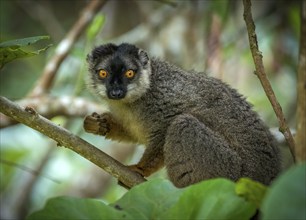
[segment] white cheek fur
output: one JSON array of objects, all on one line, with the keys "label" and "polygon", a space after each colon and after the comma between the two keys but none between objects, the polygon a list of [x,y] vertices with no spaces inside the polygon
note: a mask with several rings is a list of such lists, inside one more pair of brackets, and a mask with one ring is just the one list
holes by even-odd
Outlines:
[{"label": "white cheek fur", "polygon": [[147,90],[150,86],[150,76],[151,72],[149,68],[148,70],[142,70],[142,72],[137,82],[132,83],[128,85],[127,90],[127,94],[125,98],[126,101],[131,102],[139,98],[143,95],[144,95]]},{"label": "white cheek fur", "polygon": [[90,74],[92,73],[89,73],[86,78],[86,83],[87,87],[92,94],[94,95],[98,95],[99,97],[104,99],[107,98],[106,89],[105,85],[101,84],[97,84],[92,77],[94,77]]}]

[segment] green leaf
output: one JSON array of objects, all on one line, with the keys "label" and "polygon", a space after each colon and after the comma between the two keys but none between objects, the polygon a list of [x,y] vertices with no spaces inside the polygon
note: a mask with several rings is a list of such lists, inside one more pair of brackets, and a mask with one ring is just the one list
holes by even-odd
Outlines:
[{"label": "green leaf", "polygon": [[102,202],[98,200],[94,199],[86,199],[66,197],[58,197],[56,198],[50,199],[42,210],[33,213],[27,217],[27,220],[42,220],[42,219],[46,220],[50,219],[51,220],[62,219],[66,220],[67,219],[132,219],[126,211],[121,211],[106,205]]},{"label": "green leaf", "polygon": [[235,193],[235,183],[229,180],[225,179],[218,178],[205,181],[186,188],[182,194],[179,200],[175,205],[162,215],[162,219],[241,219],[248,219],[254,215],[256,210],[255,206],[251,203],[246,201]]},{"label": "green leaf", "polygon": [[15,49],[9,48],[0,48],[0,66],[4,66],[7,63],[19,58],[22,58],[34,56],[39,54],[42,52],[46,51],[51,45],[39,50],[28,52],[30,51],[25,51],[19,48]]},{"label": "green leaf", "polygon": [[175,188],[171,182],[167,180],[158,179],[154,179],[134,187],[128,192],[119,200],[115,203],[111,205],[127,212],[135,219],[157,219],[161,213],[165,211],[175,204],[179,198],[183,190]]},{"label": "green leaf", "polygon": [[33,37],[30,37],[26,38],[18,39],[7,41],[0,43],[0,48],[7,48],[5,47],[17,48],[23,46],[28,46],[37,42],[38,41],[42,40],[46,40],[50,38],[49,36],[37,36]]},{"label": "green leaf", "polygon": [[268,191],[266,196],[263,202],[262,209],[263,219],[293,219],[297,220],[306,218],[306,163],[304,163],[293,167],[286,172],[277,179],[275,181],[271,186],[271,187]]},{"label": "green leaf", "polygon": [[7,41],[0,43],[0,69],[6,64],[16,59],[21,58],[29,57],[37,55],[47,50],[51,45],[35,51],[26,51],[21,48],[35,43],[38,41],[45,39],[49,39],[49,36],[36,36],[38,37],[33,37],[8,41]]},{"label": "green leaf", "polygon": [[260,207],[263,199],[265,195],[267,188],[266,186],[258,182],[252,180],[248,178],[242,178],[237,181],[235,190],[237,194],[238,195],[244,198],[248,201],[254,204],[258,208]]},{"label": "green leaf", "polygon": [[101,14],[97,14],[99,15],[96,15],[91,24],[88,28],[87,31],[87,37],[89,41],[93,40],[97,35],[104,25],[105,21],[105,16]]}]

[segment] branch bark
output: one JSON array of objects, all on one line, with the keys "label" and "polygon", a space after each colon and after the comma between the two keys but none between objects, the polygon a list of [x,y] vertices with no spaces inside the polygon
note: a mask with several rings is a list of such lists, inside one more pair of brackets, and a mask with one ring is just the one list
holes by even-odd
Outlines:
[{"label": "branch bark", "polygon": [[99,10],[106,2],[106,0],[92,0],[85,9],[80,17],[66,36],[59,44],[56,49],[55,53],[49,62],[48,62],[43,71],[42,76],[32,90],[29,95],[31,97],[39,96],[49,90],[51,87],[57,71],[60,65],[67,56],[72,48],[74,44],[83,32],[86,27],[87,27],[94,17],[94,16]]},{"label": "branch bark", "polygon": [[33,108],[27,107],[24,109],[4,97],[0,96],[0,111],[10,117],[46,135],[51,138],[57,142],[59,146],[64,146],[74,151],[95,164],[116,178],[122,183],[129,188],[130,188],[145,181],[145,179],[137,173],[133,172],[127,167],[123,165],[119,162],[79,137],[71,133],[67,130],[61,127],[56,125],[47,119],[39,115]]},{"label": "branch bark", "polygon": [[288,126],[280,105],[275,95],[271,85],[266,75],[264,67],[262,58],[263,58],[262,54],[259,50],[257,40],[257,36],[255,30],[255,25],[252,17],[251,6],[251,0],[243,0],[244,8],[244,12],[243,16],[245,21],[248,33],[250,48],[254,62],[256,71],[255,72],[260,81],[267,96],[271,104],[276,115],[280,125],[279,129],[283,134],[289,146],[289,148],[295,161],[295,143],[292,135]]},{"label": "branch bark", "polygon": [[[35,109],[41,115],[49,119],[55,116],[61,115],[71,117],[84,117],[94,112],[102,113],[107,110],[103,105],[94,103],[89,101],[82,98],[67,96],[56,97],[49,95],[42,95],[40,96],[31,98],[27,98],[14,102],[21,106],[29,106]],[[16,124],[18,122],[2,114],[0,114],[0,128],[8,127],[8,126]]]},{"label": "branch bark", "polygon": [[303,0],[302,3],[301,16],[301,20],[300,43],[299,56],[298,69],[297,92],[297,123],[296,146],[296,156],[297,162],[301,162],[306,161],[306,0]]}]

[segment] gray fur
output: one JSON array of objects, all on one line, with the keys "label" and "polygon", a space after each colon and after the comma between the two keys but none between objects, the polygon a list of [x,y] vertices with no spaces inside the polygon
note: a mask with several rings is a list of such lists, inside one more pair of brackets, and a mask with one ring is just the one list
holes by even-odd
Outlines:
[{"label": "gray fur", "polygon": [[[128,90],[126,97],[121,100],[115,100],[107,99],[105,95],[101,95],[105,90],[101,84],[95,78],[93,69],[100,65],[107,65],[107,57],[96,62],[88,58],[90,66],[89,84],[95,94],[106,100],[109,105],[110,111],[109,115],[113,118],[113,127],[106,137],[114,140],[135,142],[146,145],[146,149],[139,163],[133,167],[146,177],[165,165],[170,179],[177,187],[184,187],[202,180],[218,177],[224,177],[235,180],[241,177],[248,177],[268,185],[280,171],[280,154],[272,136],[267,128],[243,97],[227,85],[219,80],[200,73],[186,71],[167,62],[150,57],[141,49],[141,60],[137,65],[146,64],[140,68],[138,81],[134,82]],[[120,129],[116,132],[116,122]],[[146,56],[150,61],[144,62]],[[127,55],[126,59],[132,59]]]}]

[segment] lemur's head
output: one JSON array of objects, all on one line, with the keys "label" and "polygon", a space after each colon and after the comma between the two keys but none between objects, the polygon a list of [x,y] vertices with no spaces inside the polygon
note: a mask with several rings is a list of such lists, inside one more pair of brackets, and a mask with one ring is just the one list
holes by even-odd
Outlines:
[{"label": "lemur's head", "polygon": [[149,57],[146,52],[130,44],[124,43],[119,45],[107,44],[96,47],[87,57],[87,61],[89,65],[89,70],[88,85],[95,94],[104,99],[121,100],[127,102],[131,102],[136,100],[142,96],[146,92],[150,85],[151,66]]}]

